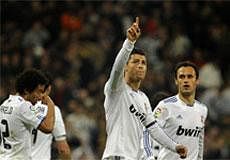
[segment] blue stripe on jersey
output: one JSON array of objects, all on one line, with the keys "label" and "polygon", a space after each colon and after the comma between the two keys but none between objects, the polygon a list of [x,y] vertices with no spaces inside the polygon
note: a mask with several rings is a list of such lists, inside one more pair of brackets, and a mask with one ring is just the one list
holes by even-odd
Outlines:
[{"label": "blue stripe on jersey", "polygon": [[152,151],[150,143],[150,139],[148,130],[145,130],[143,133],[143,140],[144,150],[146,153],[147,157],[149,157],[153,155],[152,152]]},{"label": "blue stripe on jersey", "polygon": [[167,99],[163,100],[164,103],[174,103],[178,101],[176,96],[172,96],[174,97],[165,98]]}]

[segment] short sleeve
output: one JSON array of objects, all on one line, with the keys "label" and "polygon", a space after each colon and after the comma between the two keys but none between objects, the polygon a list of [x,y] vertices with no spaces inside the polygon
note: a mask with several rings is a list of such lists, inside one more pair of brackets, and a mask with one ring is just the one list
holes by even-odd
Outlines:
[{"label": "short sleeve", "polygon": [[204,105],[203,109],[203,113],[201,114],[204,114],[200,117],[203,118],[201,120],[204,126],[205,126],[205,122],[207,118],[208,114],[208,108]]},{"label": "short sleeve", "polygon": [[55,107],[55,119],[54,128],[52,133],[56,141],[65,139],[65,136],[66,134],[64,122],[62,117],[60,109],[56,106]]},{"label": "short sleeve", "polygon": [[205,112],[204,110],[205,114],[204,112],[205,116],[205,121],[207,119],[208,113],[208,109],[206,105],[205,108]]},{"label": "short sleeve", "polygon": [[19,114],[19,118],[26,124],[28,124],[32,126],[33,128],[37,128],[40,124],[47,114],[47,110],[48,110],[47,106],[40,103],[35,105],[32,105],[32,104],[28,102],[23,102],[25,103],[22,103],[19,110],[20,110]]}]

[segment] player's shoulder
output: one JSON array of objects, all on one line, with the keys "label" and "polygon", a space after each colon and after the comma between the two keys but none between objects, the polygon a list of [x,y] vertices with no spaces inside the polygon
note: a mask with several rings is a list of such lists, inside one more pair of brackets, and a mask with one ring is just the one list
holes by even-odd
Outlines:
[{"label": "player's shoulder", "polygon": [[112,88],[111,79],[110,79],[105,83],[104,90],[104,94],[105,96],[112,95],[121,95],[119,94],[127,89],[126,82],[125,84],[124,80],[122,80],[122,84],[117,88],[112,89],[114,88]]},{"label": "player's shoulder", "polygon": [[16,95],[10,95],[9,99],[7,100],[11,101],[14,106],[18,106],[23,109],[24,108],[29,108],[27,107],[32,105],[32,103],[31,102],[26,100],[20,96]]},{"label": "player's shoulder", "polygon": [[139,90],[139,94],[143,96],[144,98],[149,99],[148,97],[143,91]]},{"label": "player's shoulder", "polygon": [[178,101],[176,96],[173,96],[165,98],[160,101],[159,100],[159,104],[158,102],[156,109],[157,107],[159,111],[159,109],[166,110],[164,109],[169,110],[170,110],[171,107],[172,109],[171,105],[172,105]]},{"label": "player's shoulder", "polygon": [[23,100],[25,99],[21,99],[20,96],[17,102],[18,104],[14,106],[18,106],[19,112],[17,113],[21,114],[24,114],[28,112],[33,111],[35,110],[35,106],[29,101]]},{"label": "player's shoulder", "polygon": [[175,96],[168,97],[162,100],[161,99],[161,103],[166,104],[170,104],[179,102],[178,101],[178,99],[176,95],[173,95]]},{"label": "player's shoulder", "polygon": [[60,112],[60,109],[56,104],[54,109],[56,109],[54,110]]},{"label": "player's shoulder", "polygon": [[175,96],[168,97],[161,100],[158,104],[156,108],[158,108],[162,110],[166,110],[169,111],[173,109],[174,107],[171,106],[175,105],[178,101],[176,94]]},{"label": "player's shoulder", "polygon": [[19,104],[30,102],[28,101],[27,101],[22,97],[18,95],[9,95],[9,97],[5,99],[4,103],[5,102],[10,102],[11,103],[21,105]]},{"label": "player's shoulder", "polygon": [[195,100],[195,102],[198,108],[202,111],[206,113],[208,110],[207,106],[203,103],[197,100]]},{"label": "player's shoulder", "polygon": [[61,117],[61,110],[60,109],[56,104],[54,110],[55,108],[55,115],[60,115]]},{"label": "player's shoulder", "polygon": [[195,100],[195,104],[196,103],[198,107],[203,108],[207,108],[207,106],[203,103],[197,100]]}]

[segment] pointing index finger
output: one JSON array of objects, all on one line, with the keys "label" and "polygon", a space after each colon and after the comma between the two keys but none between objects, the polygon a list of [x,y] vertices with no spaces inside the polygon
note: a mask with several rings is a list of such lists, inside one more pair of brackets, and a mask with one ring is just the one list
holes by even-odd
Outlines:
[{"label": "pointing index finger", "polygon": [[135,22],[139,27],[139,21],[140,21],[138,16],[137,18],[136,16],[136,22]]}]

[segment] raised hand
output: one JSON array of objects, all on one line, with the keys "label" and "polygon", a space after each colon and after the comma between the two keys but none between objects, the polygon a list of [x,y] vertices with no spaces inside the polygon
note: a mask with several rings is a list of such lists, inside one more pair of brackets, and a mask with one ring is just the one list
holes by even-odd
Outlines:
[{"label": "raised hand", "polygon": [[44,94],[42,98],[42,103],[48,105],[49,104],[54,105],[54,103],[50,97],[46,94]]},{"label": "raised hand", "polygon": [[141,34],[139,26],[140,21],[138,16],[137,18],[136,16],[136,21],[133,23],[131,27],[127,29],[127,38],[131,41],[133,42],[137,40]]}]

